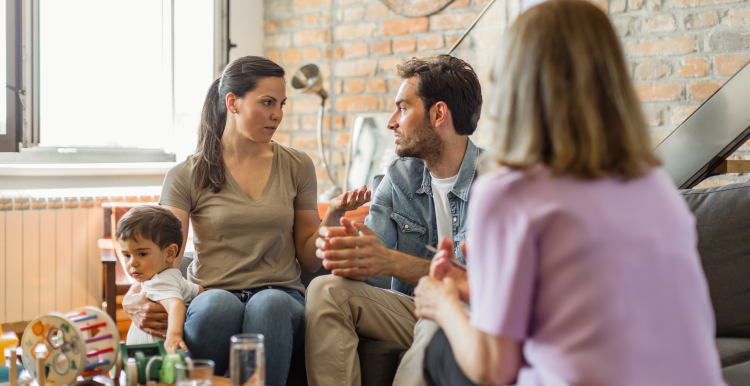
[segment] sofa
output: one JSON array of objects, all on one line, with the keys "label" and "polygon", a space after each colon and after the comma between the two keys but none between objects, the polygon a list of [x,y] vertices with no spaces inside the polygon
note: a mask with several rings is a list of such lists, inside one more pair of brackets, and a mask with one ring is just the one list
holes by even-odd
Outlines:
[{"label": "sofa", "polygon": [[[716,341],[724,377],[729,386],[739,386],[750,385],[750,182],[724,186],[680,191],[697,220],[698,246],[701,261],[708,284],[716,321]],[[363,386],[390,386],[397,367],[407,347],[388,342],[362,339],[358,347]],[[307,386],[304,357],[304,346],[293,354],[287,386]],[[390,288],[390,277],[368,278],[367,283],[380,288]],[[305,288],[317,276],[329,274],[324,268],[315,273],[302,272],[302,281]],[[192,262],[192,253],[186,253],[180,269],[185,277],[188,265]]]},{"label": "sofa", "polygon": [[[402,357],[408,348],[395,343],[362,338],[357,349],[359,356],[362,381],[362,386],[391,386],[398,366]],[[294,352],[291,363],[287,382],[287,386],[307,386],[307,378],[305,369],[304,346]],[[390,288],[391,276],[381,276],[367,279],[366,283],[373,286],[386,289]],[[301,280],[306,289],[314,278],[321,275],[330,274],[330,272],[322,268],[318,272],[312,273],[302,270]],[[187,276],[187,269],[193,259],[193,252],[185,252],[180,269],[184,278]]]},{"label": "sofa", "polygon": [[716,320],[716,343],[720,357],[724,378],[730,386],[750,385],[750,181],[724,186],[680,191],[697,219],[698,245],[702,265],[707,279]]}]

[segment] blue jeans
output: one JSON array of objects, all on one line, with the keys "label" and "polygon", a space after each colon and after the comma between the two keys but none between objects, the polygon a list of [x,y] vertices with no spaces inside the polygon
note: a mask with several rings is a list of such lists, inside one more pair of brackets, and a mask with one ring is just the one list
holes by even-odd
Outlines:
[{"label": "blue jeans", "polygon": [[212,359],[216,364],[215,375],[224,375],[229,365],[230,336],[241,333],[259,333],[264,335],[266,375],[266,384],[273,386],[285,386],[292,353],[303,344],[305,331],[305,301],[301,293],[296,290],[278,287],[262,287],[237,293],[216,289],[206,291],[194,299],[188,307],[184,331],[184,339],[193,358]]}]

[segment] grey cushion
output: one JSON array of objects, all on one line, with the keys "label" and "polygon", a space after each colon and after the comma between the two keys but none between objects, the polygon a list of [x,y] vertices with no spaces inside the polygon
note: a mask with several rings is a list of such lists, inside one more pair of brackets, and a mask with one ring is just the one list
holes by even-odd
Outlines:
[{"label": "grey cushion", "polygon": [[181,262],[180,269],[181,273],[184,278],[187,278],[187,270],[193,259],[194,253],[195,252],[185,252],[183,256],[183,258]]},{"label": "grey cushion", "polygon": [[722,367],[727,367],[745,362],[750,361],[750,339],[746,338],[717,338],[716,343],[721,360]]},{"label": "grey cushion", "polygon": [[728,367],[722,369],[722,374],[726,383],[730,386],[745,386],[750,385],[750,362],[743,363]]},{"label": "grey cushion", "polygon": [[360,366],[362,382],[362,386],[391,386],[401,358],[408,348],[395,343],[364,338],[361,337],[357,348],[360,360]]},{"label": "grey cushion", "polygon": [[703,267],[708,283],[716,319],[718,337],[743,338],[750,338],[750,181],[721,187],[687,190],[681,192],[697,219],[698,247]]}]

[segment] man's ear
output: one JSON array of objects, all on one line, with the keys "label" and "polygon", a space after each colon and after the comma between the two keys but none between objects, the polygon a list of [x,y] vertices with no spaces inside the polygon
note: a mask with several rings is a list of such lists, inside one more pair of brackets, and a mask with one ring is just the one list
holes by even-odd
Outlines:
[{"label": "man's ear", "polygon": [[179,247],[177,244],[172,244],[166,247],[167,257],[167,263],[172,264],[176,258]]},{"label": "man's ear", "polygon": [[442,125],[447,122],[450,117],[450,112],[445,102],[440,101],[435,103],[430,110],[431,119],[434,127],[438,127]]}]

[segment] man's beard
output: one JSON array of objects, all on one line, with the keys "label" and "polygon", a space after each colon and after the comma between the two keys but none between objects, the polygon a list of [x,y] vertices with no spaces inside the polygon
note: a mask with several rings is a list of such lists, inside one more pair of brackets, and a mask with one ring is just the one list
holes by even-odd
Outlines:
[{"label": "man's beard", "polygon": [[423,159],[426,163],[431,164],[440,158],[442,151],[443,141],[436,132],[428,117],[421,123],[410,135],[401,137],[401,143],[397,146],[396,153],[399,157],[414,157]]}]

